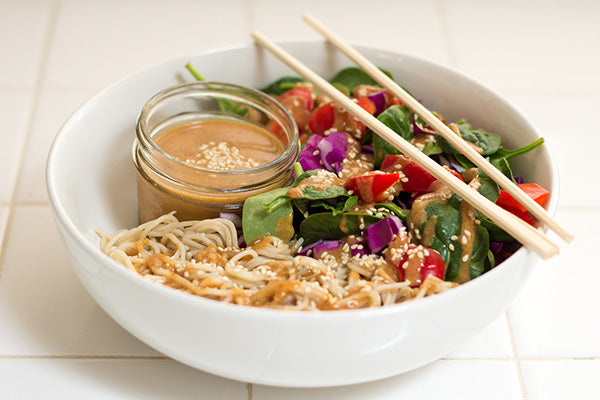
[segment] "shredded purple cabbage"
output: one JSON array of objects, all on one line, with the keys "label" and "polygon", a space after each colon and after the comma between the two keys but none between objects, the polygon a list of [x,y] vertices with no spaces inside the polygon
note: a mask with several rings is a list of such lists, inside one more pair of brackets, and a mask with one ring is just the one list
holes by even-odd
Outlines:
[{"label": "shredded purple cabbage", "polygon": [[414,134],[436,134],[435,130],[420,123],[418,119],[419,119],[417,114],[415,113],[413,117],[413,130]]},{"label": "shredded purple cabbage", "polygon": [[299,157],[299,161],[304,171],[319,169],[325,169],[331,172],[337,173],[341,170],[343,161],[347,154],[347,134],[344,132],[332,132],[329,136],[325,137],[313,134],[306,144]]},{"label": "shredded purple cabbage", "polygon": [[377,253],[384,249],[390,242],[395,234],[397,234],[402,226],[401,220],[396,215],[391,215],[367,227],[363,232],[363,236],[369,247],[371,253]]},{"label": "shredded purple cabbage", "polygon": [[374,115],[377,116],[382,112],[384,111],[386,104],[386,102],[385,91],[383,90],[380,91],[367,96],[374,104],[376,108],[376,111]]},{"label": "shredded purple cabbage", "polygon": [[299,254],[306,256],[313,256],[321,252],[326,251],[332,250],[336,249],[340,247],[340,242],[336,240],[330,240],[326,241],[322,239],[320,239],[302,248]]},{"label": "shredded purple cabbage", "polygon": [[324,165],[329,171],[337,173],[341,171],[342,167],[342,163],[347,154],[347,134],[344,132],[333,132],[328,136],[324,137],[318,144],[317,146],[321,160]]}]

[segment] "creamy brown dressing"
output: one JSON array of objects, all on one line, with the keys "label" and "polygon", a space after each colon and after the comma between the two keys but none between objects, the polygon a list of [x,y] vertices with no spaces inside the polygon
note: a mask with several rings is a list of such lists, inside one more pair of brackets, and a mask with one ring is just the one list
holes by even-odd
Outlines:
[{"label": "creamy brown dressing", "polygon": [[[284,144],[276,135],[265,128],[247,122],[213,118],[198,120],[190,123],[173,126],[155,134],[153,138],[159,147],[185,164],[175,162],[163,157],[157,157],[152,160],[154,169],[161,170],[162,176],[147,167],[138,168],[137,180],[139,213],[140,221],[145,222],[175,210],[180,220],[192,220],[218,217],[221,211],[240,212],[244,201],[248,196],[277,188],[286,184],[287,180],[273,180],[273,184],[252,192],[235,192],[240,188],[270,179],[273,173],[271,170],[245,174],[233,174],[223,179],[223,171],[237,170],[268,163],[284,153]],[[169,176],[171,180],[166,180],[163,176]],[[173,181],[185,182],[184,184],[174,183]],[[249,159],[253,161],[252,165],[248,164]],[[207,169],[195,168],[194,165]]]},{"label": "creamy brown dressing", "polygon": [[408,220],[409,232],[410,236],[428,248],[431,244],[435,230],[436,218],[431,218],[423,230],[422,232],[421,230],[422,225],[427,221],[427,215],[426,208],[429,204],[434,202],[447,203],[452,194],[449,188],[442,186],[436,191],[424,194],[416,198],[413,202]]},{"label": "creamy brown dressing", "polygon": [[222,119],[207,119],[175,127],[159,135],[155,141],[164,151],[180,160],[196,165],[212,169],[229,170],[247,169],[265,164],[279,157],[284,150],[281,142],[270,132],[265,129],[253,124]]},{"label": "creamy brown dressing", "polygon": [[[475,238],[475,231],[476,209],[471,205],[465,201],[462,201],[460,209],[461,224],[460,235],[458,239],[461,244],[461,264],[459,268],[458,276],[456,281],[459,283],[463,283],[470,280],[470,263],[473,251],[473,247]],[[474,178],[469,182],[469,186],[476,190],[480,187],[480,182],[479,178]]]}]

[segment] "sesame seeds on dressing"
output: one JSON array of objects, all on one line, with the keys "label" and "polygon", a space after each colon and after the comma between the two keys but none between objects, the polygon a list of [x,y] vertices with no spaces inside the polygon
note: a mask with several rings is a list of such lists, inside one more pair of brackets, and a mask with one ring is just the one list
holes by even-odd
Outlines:
[{"label": "sesame seeds on dressing", "polygon": [[216,170],[239,170],[257,167],[260,164],[252,158],[243,156],[240,152],[239,148],[227,142],[222,142],[216,143],[211,141],[207,144],[200,145],[194,159],[186,159],[185,162],[198,166]]}]

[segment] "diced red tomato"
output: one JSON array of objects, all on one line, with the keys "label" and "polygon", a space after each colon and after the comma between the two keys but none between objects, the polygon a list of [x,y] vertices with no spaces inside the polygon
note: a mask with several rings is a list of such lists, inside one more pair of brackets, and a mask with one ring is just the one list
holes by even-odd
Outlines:
[{"label": "diced red tomato", "polygon": [[392,97],[390,100],[390,106],[396,105],[400,105],[403,106],[404,104],[401,100],[396,97]]},{"label": "diced red tomato", "polygon": [[285,140],[285,136],[283,128],[279,123],[274,120],[271,120],[267,125],[267,129],[270,131],[275,135],[282,140]]},{"label": "diced red tomato", "polygon": [[387,155],[384,159],[381,166],[381,170],[385,172],[399,171],[403,174],[406,181],[401,181],[402,191],[414,193],[427,192],[432,183],[438,180],[413,161],[401,155]]},{"label": "diced red tomato", "polygon": [[374,102],[367,97],[365,96],[360,96],[358,99],[358,105],[360,106],[366,111],[372,115],[374,115],[376,111],[376,106]]},{"label": "diced red tomato", "polygon": [[314,92],[312,88],[304,86],[296,86],[279,97],[280,101],[290,97],[296,97],[304,99],[304,105],[309,112],[312,112],[314,107],[314,97],[313,99]]},{"label": "diced red tomato", "polygon": [[388,196],[385,191],[400,180],[399,172],[389,173],[381,173],[377,171],[371,171],[362,175],[349,178],[346,180],[345,185],[346,189],[351,190],[358,196],[363,203],[374,203],[386,201]]},{"label": "diced red tomato", "polygon": [[299,85],[294,88],[286,92],[278,97],[279,102],[291,113],[297,123],[299,131],[303,132],[311,117],[314,106],[314,93],[312,87]]},{"label": "diced red tomato", "polygon": [[448,167],[445,167],[448,171],[449,172],[454,176],[460,180],[464,182],[464,181],[461,175],[457,172],[453,170]]},{"label": "diced red tomato", "polygon": [[335,121],[335,108],[334,103],[330,102],[322,106],[315,110],[310,119],[308,125],[311,131],[316,134],[322,135],[334,125]]},{"label": "diced red tomato", "polygon": [[408,250],[404,254],[397,266],[401,280],[410,280],[410,287],[418,287],[428,276],[433,276],[443,280],[445,275],[445,264],[439,252],[430,248],[414,245],[409,245]]},{"label": "diced red tomato", "polygon": [[[542,206],[543,206],[550,193],[549,191],[535,183],[525,183],[516,185],[522,190],[537,203]],[[528,210],[522,205],[507,192],[503,189],[501,189],[496,204],[500,206],[506,206],[525,212]]]}]

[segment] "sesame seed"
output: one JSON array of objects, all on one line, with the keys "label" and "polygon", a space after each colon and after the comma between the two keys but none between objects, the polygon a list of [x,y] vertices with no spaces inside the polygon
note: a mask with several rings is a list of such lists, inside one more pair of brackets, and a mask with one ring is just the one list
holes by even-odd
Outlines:
[{"label": "sesame seed", "polygon": [[450,241],[456,241],[458,240],[458,236],[454,235],[452,235],[450,239],[452,240]]},{"label": "sesame seed", "polygon": [[464,262],[467,262],[469,258],[469,255],[465,254],[462,258],[463,263]]},{"label": "sesame seed", "polygon": [[462,236],[461,241],[462,244],[465,245],[467,244],[467,238],[466,236]]},{"label": "sesame seed", "polygon": [[450,251],[454,251],[455,249],[455,247],[452,243],[448,245],[448,247]]}]

